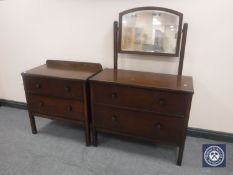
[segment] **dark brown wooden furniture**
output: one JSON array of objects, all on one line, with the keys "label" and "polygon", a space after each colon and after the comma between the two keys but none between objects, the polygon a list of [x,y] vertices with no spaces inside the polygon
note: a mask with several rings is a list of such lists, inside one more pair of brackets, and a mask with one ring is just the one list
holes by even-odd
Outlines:
[{"label": "dark brown wooden furniture", "polygon": [[192,78],[187,76],[160,74],[132,71],[122,70],[106,69],[90,79],[93,127],[93,144],[97,146],[97,132],[103,132],[135,137],[152,141],[173,144],[179,146],[179,151],[177,164],[181,166],[182,157],[185,141],[187,127],[193,92]]},{"label": "dark brown wooden furniture", "polygon": [[[117,65],[118,59],[118,52],[123,53],[143,54],[143,52],[133,51],[127,51],[123,52],[120,48],[119,40],[121,40],[121,31],[122,15],[125,14],[142,10],[162,10],[178,14],[182,17],[181,13],[167,9],[155,7],[147,7],[143,8],[137,8],[125,11],[120,14],[120,28],[118,28],[118,22],[114,22],[114,69],[106,69],[89,79],[91,92],[91,102],[93,130],[93,143],[96,147],[98,142],[97,135],[98,132],[110,133],[120,135],[138,138],[151,141],[172,144],[179,147],[177,165],[181,165],[189,117],[193,92],[193,86],[192,77],[186,76],[182,76],[183,59],[184,55],[187,28],[187,24],[184,25],[182,36],[180,55],[181,56],[180,61],[178,75],[173,75],[124,70],[120,70]],[[163,53],[154,53],[153,54],[167,56]],[[151,55],[152,53],[144,53]]]},{"label": "dark brown wooden furniture", "polygon": [[87,80],[89,78],[97,73],[102,70],[102,66],[99,64],[91,63],[73,62],[65,61],[47,60],[46,64],[22,73],[28,109],[32,132],[34,134],[38,133],[37,132],[34,116],[39,116],[47,118],[67,121],[77,123],[83,125],[85,129],[85,133],[86,145],[90,145],[90,131],[89,126],[90,122],[89,109],[89,92]]}]

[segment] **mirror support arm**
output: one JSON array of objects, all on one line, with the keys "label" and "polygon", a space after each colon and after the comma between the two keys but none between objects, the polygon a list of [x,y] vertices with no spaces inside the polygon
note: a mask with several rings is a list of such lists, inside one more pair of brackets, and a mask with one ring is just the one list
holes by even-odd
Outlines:
[{"label": "mirror support arm", "polygon": [[113,34],[114,32],[114,69],[117,70],[118,66],[118,22],[116,21],[115,20],[113,24],[114,30]]},{"label": "mirror support arm", "polygon": [[182,36],[181,46],[180,55],[179,66],[178,71],[178,75],[182,75],[183,68],[183,64],[185,52],[186,39],[187,37],[188,23],[184,23],[183,27]]}]

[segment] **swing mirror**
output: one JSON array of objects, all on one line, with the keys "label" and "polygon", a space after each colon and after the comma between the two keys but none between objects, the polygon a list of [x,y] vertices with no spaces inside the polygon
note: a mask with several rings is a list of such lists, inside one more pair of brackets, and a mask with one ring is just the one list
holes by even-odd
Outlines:
[{"label": "swing mirror", "polygon": [[182,22],[183,14],[173,10],[164,8],[156,7],[141,7],[124,11],[119,14],[119,34],[118,51],[121,53],[144,54],[156,55],[167,56],[179,56],[180,44],[181,33],[182,27]]}]

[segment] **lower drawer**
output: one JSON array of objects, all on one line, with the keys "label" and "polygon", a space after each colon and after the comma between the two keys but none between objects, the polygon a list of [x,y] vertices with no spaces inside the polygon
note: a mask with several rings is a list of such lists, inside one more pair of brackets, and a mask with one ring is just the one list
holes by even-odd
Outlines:
[{"label": "lower drawer", "polygon": [[67,100],[56,98],[29,94],[28,96],[27,94],[28,104],[29,110],[35,113],[46,115],[53,116],[70,119],[79,120],[84,120],[84,111],[83,113],[84,108],[83,103],[82,101],[74,100]]},{"label": "lower drawer", "polygon": [[141,112],[121,109],[102,105],[94,105],[94,116],[95,126],[98,131],[98,128],[115,132],[118,132],[124,134],[132,135],[140,137],[144,137],[148,139],[179,144],[181,140],[184,130],[184,118],[179,118],[156,115],[152,113]]}]

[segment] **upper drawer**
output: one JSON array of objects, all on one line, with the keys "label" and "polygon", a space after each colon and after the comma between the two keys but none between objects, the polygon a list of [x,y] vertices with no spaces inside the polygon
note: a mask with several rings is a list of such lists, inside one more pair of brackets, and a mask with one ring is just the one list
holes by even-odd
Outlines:
[{"label": "upper drawer", "polygon": [[82,99],[83,95],[82,96],[83,92],[82,83],[77,81],[69,80],[58,79],[39,77],[31,77],[25,76],[23,77],[24,81],[25,91],[27,92],[39,94],[44,95],[49,95],[63,97],[71,98],[75,98]]},{"label": "upper drawer", "polygon": [[188,99],[188,95],[180,93],[167,92],[163,91],[158,91],[147,89],[138,88],[107,84],[97,83],[92,83],[92,91],[93,99],[94,103],[114,105],[115,106],[133,108],[141,110],[146,110],[155,112],[163,114],[172,115],[183,116],[185,113]]}]

